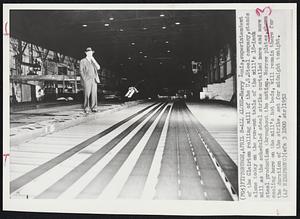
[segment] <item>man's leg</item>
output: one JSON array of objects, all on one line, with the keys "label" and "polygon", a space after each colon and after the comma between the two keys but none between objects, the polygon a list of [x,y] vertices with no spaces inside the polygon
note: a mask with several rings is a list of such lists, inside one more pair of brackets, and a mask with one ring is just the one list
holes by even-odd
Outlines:
[{"label": "man's leg", "polygon": [[89,110],[89,101],[91,93],[92,85],[91,80],[86,80],[84,83],[84,106],[83,106],[85,111],[88,112]]},{"label": "man's leg", "polygon": [[97,97],[97,84],[94,80],[92,83],[91,96],[91,107],[92,111],[97,111],[97,100],[98,102]]}]

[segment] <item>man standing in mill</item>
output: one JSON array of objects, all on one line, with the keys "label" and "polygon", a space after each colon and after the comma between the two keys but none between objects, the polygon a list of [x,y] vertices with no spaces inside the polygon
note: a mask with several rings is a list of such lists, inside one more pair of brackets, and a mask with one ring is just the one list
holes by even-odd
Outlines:
[{"label": "man standing in mill", "polygon": [[93,112],[97,112],[97,83],[100,83],[99,77],[97,72],[100,68],[100,66],[93,56],[94,52],[91,47],[89,47],[85,50],[86,56],[86,57],[81,60],[80,63],[80,67],[81,83],[84,89],[84,99],[83,108],[85,113],[89,113],[91,108],[92,113]]}]

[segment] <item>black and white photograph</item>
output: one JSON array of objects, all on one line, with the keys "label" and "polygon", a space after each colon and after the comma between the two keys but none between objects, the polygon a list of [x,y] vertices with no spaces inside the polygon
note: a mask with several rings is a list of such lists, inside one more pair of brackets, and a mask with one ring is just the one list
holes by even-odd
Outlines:
[{"label": "black and white photograph", "polygon": [[238,200],[237,131],[236,119],[235,10],[29,10],[11,10],[10,15],[10,134],[11,141],[10,166],[10,198],[15,199],[104,199],[221,200],[231,201]]},{"label": "black and white photograph", "polygon": [[181,11],[159,10],[12,10],[10,16],[10,135],[11,139],[10,170],[10,198],[23,199],[122,199],[237,200],[238,194],[236,104],[235,67],[235,10],[185,10]]}]

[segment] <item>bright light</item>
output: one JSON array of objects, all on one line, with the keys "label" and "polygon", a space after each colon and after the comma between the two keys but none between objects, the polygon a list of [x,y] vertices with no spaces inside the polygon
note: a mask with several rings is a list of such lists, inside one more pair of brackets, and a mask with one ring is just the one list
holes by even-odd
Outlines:
[{"label": "bright light", "polygon": [[147,56],[144,56],[144,58],[147,58]]},{"label": "bright light", "polygon": [[164,27],[163,25],[162,29],[166,29],[165,25]]},{"label": "bright light", "polygon": [[165,15],[164,14],[160,14],[160,17],[164,17]]},{"label": "bright light", "polygon": [[105,23],[104,26],[108,27],[110,25],[107,23]]},{"label": "bright light", "polygon": [[168,44],[170,42],[167,41],[164,43]]},{"label": "bright light", "polygon": [[131,45],[135,45],[134,41],[133,43],[132,41]]},{"label": "bright light", "polygon": [[142,54],[144,52],[141,51],[138,53]]},{"label": "bright light", "polygon": [[111,20],[111,21],[115,19],[112,17],[110,17],[109,20]]},{"label": "bright light", "polygon": [[127,58],[130,60],[133,58],[129,57]]},{"label": "bright light", "polygon": [[180,25],[180,22],[177,22],[174,24],[179,25]]},{"label": "bright light", "polygon": [[143,30],[147,30],[147,28],[145,27],[143,27]]},{"label": "bright light", "polygon": [[85,24],[82,25],[83,27],[87,27],[87,25]]},{"label": "bright light", "polygon": [[121,29],[119,30],[122,32],[125,30]]},{"label": "bright light", "polygon": [[170,50],[167,50],[168,53],[170,53]]}]

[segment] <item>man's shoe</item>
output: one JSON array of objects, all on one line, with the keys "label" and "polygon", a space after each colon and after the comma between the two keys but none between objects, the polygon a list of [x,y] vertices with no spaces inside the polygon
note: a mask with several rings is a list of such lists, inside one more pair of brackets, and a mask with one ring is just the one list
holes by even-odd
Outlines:
[{"label": "man's shoe", "polygon": [[87,114],[89,114],[89,110],[85,109],[84,112]]},{"label": "man's shoe", "polygon": [[95,112],[99,112],[97,111],[99,110],[95,109],[90,110],[95,113]]}]

